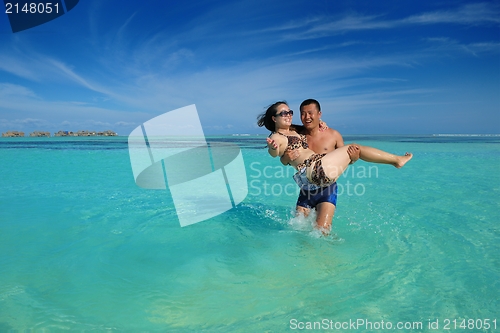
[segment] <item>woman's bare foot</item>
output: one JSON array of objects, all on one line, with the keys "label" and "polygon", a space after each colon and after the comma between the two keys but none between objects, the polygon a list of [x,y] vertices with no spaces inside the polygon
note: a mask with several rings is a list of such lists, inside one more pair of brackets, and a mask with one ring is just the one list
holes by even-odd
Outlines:
[{"label": "woman's bare foot", "polygon": [[413,154],[406,152],[404,156],[398,156],[398,161],[393,165],[397,168],[400,168],[404,166],[413,156]]}]

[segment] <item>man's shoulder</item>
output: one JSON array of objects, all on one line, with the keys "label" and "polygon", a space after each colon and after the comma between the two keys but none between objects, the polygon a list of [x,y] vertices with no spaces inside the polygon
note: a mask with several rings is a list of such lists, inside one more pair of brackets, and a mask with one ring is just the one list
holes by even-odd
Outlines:
[{"label": "man's shoulder", "polygon": [[336,137],[341,137],[341,133],[336,130],[332,128],[328,128],[324,133],[326,133],[330,136],[334,137],[338,138]]},{"label": "man's shoulder", "polygon": [[329,142],[334,149],[341,147],[344,145],[343,138],[341,134],[337,130],[330,128],[326,131],[323,133],[328,133],[323,137],[325,141]]}]

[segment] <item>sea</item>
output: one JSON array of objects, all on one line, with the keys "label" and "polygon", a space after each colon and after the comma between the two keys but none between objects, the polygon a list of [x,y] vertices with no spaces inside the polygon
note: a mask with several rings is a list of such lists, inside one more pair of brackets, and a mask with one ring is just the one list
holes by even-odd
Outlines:
[{"label": "sea", "polygon": [[363,332],[500,332],[500,136],[468,135],[344,136],[345,142],[371,146],[396,154],[413,153],[414,158],[402,168],[357,161],[338,180],[338,201],[330,235],[324,236],[314,228],[314,211],[307,217],[294,215],[298,190],[293,181],[293,170],[267,155],[264,135],[207,136],[208,142],[234,143],[240,148],[248,184],[248,195],[233,208],[198,223],[181,227],[170,189],[149,190],[137,186],[131,166],[127,137],[49,138],[0,138],[0,332],[281,332],[308,331]]}]

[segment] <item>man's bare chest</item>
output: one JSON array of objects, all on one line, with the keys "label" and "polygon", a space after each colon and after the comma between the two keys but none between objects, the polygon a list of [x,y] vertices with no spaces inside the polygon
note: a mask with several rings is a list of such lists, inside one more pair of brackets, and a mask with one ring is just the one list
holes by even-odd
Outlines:
[{"label": "man's bare chest", "polygon": [[314,137],[310,136],[307,136],[307,141],[310,149],[317,153],[327,153],[334,150],[336,147],[336,141],[334,138],[327,136],[318,136]]}]

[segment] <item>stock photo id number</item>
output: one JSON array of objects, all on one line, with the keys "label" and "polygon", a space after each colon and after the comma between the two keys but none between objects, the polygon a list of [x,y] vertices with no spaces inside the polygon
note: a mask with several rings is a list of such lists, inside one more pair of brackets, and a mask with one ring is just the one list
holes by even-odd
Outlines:
[{"label": "stock photo id number", "polygon": [[14,1],[4,0],[5,9],[4,13],[8,16],[12,32],[15,33],[35,27],[53,20],[63,15],[71,10],[78,4],[79,0],[57,0],[49,2],[47,1]]}]

